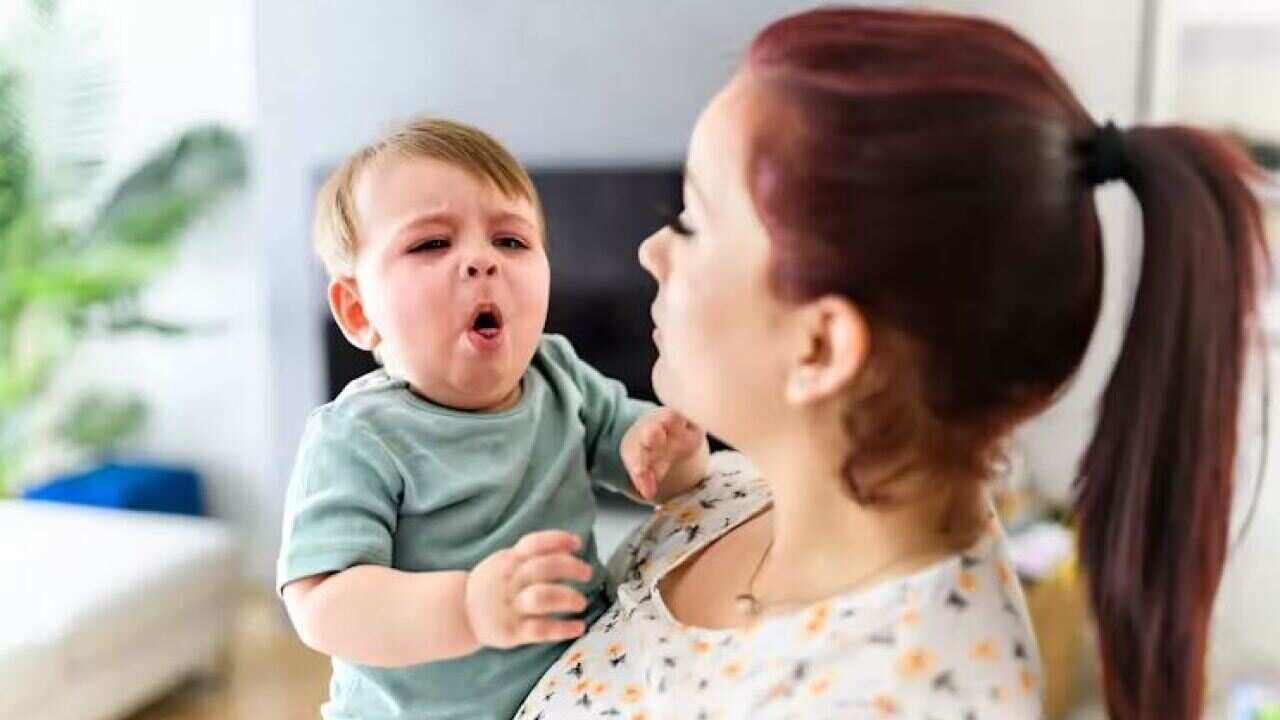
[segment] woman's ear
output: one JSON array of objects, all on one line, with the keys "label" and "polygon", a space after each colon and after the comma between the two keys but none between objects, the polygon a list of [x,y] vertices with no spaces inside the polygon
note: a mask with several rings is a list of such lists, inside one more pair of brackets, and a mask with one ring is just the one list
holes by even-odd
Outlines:
[{"label": "woman's ear", "polygon": [[335,278],[329,283],[328,298],[332,315],[345,336],[355,346],[366,351],[373,351],[380,339],[365,313],[358,285],[353,278]]},{"label": "woman's ear", "polygon": [[828,295],[808,303],[798,310],[797,324],[798,340],[794,356],[790,358],[785,388],[785,396],[788,402],[797,405],[809,404],[825,400],[843,392],[852,382],[864,365],[869,349],[869,330],[864,316],[852,302],[840,296]]}]

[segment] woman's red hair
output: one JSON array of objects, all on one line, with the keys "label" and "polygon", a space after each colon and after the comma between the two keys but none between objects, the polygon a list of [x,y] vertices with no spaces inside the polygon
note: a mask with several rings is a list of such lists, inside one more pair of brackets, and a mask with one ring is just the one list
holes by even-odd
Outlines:
[{"label": "woman's red hair", "polygon": [[[815,10],[766,27],[752,45],[744,68],[761,102],[748,131],[748,187],[771,237],[773,283],[780,296],[801,301],[836,292],[855,301],[872,328],[871,387],[851,407],[849,422],[856,450],[848,468],[859,498],[874,502],[882,489],[862,483],[860,468],[906,460],[979,480],[1012,425],[1050,404],[1081,364],[1098,315],[1103,277],[1101,236],[1091,179],[1098,127],[1040,51],[1007,27],[980,19],[922,12],[848,8]],[[1108,704],[1113,718],[1179,720],[1201,715],[1206,636],[1225,555],[1243,366],[1264,241],[1260,208],[1246,181],[1257,170],[1235,146],[1196,128],[1138,126],[1124,133],[1120,173],[1142,205],[1144,249],[1140,282],[1121,353],[1102,400],[1100,420],[1077,479],[1081,556],[1100,633]]]}]

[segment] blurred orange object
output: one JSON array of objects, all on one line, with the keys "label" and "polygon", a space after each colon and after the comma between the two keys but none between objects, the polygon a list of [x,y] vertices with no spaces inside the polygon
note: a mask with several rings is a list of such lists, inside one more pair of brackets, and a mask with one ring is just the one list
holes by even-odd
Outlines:
[{"label": "blurred orange object", "polygon": [[1059,571],[1044,579],[1024,584],[1024,590],[1044,668],[1044,698],[1046,718],[1053,720],[1065,718],[1078,702],[1080,693],[1081,653],[1086,647],[1085,638],[1087,615],[1082,585],[1078,580],[1074,562],[1066,562],[1060,567]]}]

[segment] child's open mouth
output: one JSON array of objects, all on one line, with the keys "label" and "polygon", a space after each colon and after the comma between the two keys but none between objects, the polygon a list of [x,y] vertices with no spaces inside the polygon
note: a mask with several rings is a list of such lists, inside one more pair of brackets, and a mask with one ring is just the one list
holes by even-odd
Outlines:
[{"label": "child's open mouth", "polygon": [[478,349],[488,349],[496,345],[501,336],[503,327],[503,320],[501,311],[497,306],[491,303],[478,305],[473,312],[468,334],[469,338]]}]

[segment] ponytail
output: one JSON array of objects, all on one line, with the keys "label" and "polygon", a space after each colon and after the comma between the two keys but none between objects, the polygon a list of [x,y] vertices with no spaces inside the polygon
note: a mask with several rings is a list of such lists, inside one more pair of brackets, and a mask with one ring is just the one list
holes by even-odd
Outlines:
[{"label": "ponytail", "polygon": [[1090,602],[1099,627],[1106,697],[1110,716],[1118,720],[1193,720],[1203,709],[1206,646],[1212,606],[1223,568],[1227,544],[1241,388],[1264,247],[1260,206],[1247,181],[1259,174],[1241,150],[1201,130],[1176,127],[1143,127],[1107,133],[1107,176],[1127,180],[1142,209],[1144,246],[1139,286],[1120,355],[1104,394],[1098,428],[1084,456],[1077,485],[1081,561],[1087,573]]}]

